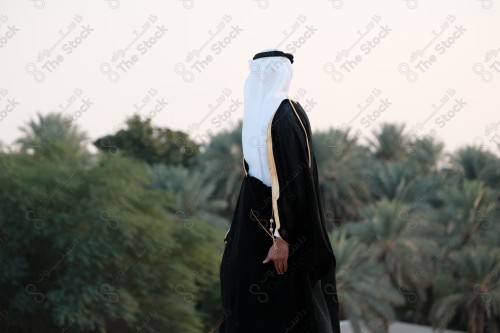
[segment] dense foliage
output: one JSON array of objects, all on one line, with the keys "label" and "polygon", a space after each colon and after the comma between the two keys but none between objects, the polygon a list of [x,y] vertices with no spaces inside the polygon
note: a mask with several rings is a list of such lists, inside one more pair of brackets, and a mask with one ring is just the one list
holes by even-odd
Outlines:
[{"label": "dense foliage", "polygon": [[[150,120],[128,119],[125,128],[94,141],[97,153],[92,155],[86,147],[88,138],[72,121],[56,114],[40,115],[25,126],[16,146],[0,152],[0,332],[209,332],[216,331],[222,314],[219,285],[219,266],[224,247],[223,236],[229,225],[243,175],[240,122],[234,130],[218,134],[202,147],[189,140],[188,134],[152,127]],[[390,322],[397,320],[473,332],[500,333],[500,158],[493,153],[499,147],[464,147],[451,154],[444,153],[442,144],[431,138],[410,136],[401,125],[384,124],[369,135],[364,145],[348,130],[332,129],[314,134],[314,145],[330,238],[337,258],[337,279],[342,318],[349,319],[356,330],[363,326],[374,332],[385,332]]]}]

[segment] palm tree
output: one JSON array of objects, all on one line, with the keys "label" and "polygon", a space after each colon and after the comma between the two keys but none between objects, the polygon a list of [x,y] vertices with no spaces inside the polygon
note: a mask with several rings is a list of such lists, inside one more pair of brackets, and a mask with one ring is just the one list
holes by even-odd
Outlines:
[{"label": "palm tree", "polygon": [[350,134],[350,129],[345,130],[337,129],[329,129],[328,131],[315,133],[313,136],[313,147],[318,169],[318,178],[324,200],[325,210],[329,216],[334,216],[337,223],[358,218],[361,207],[370,200],[369,178],[373,176],[376,172],[377,168],[368,150],[359,145],[356,138]]},{"label": "palm tree", "polygon": [[409,184],[419,181],[418,176],[418,170],[413,166],[400,161],[385,161],[371,179],[370,185],[373,199],[378,200],[385,198],[389,200],[398,200],[402,202],[409,202],[414,199],[409,191]]},{"label": "palm tree", "polygon": [[371,195],[374,200],[379,200],[383,199],[400,201],[411,205],[412,209],[429,209],[437,206],[442,205],[442,200],[438,195],[440,189],[448,182],[450,177],[448,173],[439,171],[425,172],[417,165],[412,163],[409,161],[388,161],[381,163],[377,173],[370,178],[369,186],[371,190]]},{"label": "palm tree", "polygon": [[444,273],[437,281],[435,291],[447,291],[453,286],[451,291],[443,295],[438,295],[438,299],[431,309],[431,318],[435,327],[441,326],[448,326],[451,317],[467,317],[468,333],[483,333],[486,326],[489,332],[496,333],[500,332],[500,250],[497,248],[493,250],[483,245],[479,245],[474,247],[468,246],[454,253],[452,257],[452,271]]},{"label": "palm tree", "polygon": [[496,189],[500,189],[500,159],[496,156],[484,152],[470,146],[465,147],[460,149],[451,156],[452,166],[463,175],[464,179],[475,180],[482,180],[488,186]]},{"label": "palm tree", "polygon": [[444,144],[431,137],[427,137],[419,138],[411,135],[411,133],[405,133],[405,124],[394,124],[382,123],[379,130],[373,130],[372,133],[373,138],[368,138],[368,144],[376,159],[387,161],[407,161],[423,173],[427,173],[432,171],[436,171],[441,162]]},{"label": "palm tree", "polygon": [[419,138],[414,141],[413,145],[415,148],[413,155],[408,155],[408,159],[412,163],[416,162],[420,169],[420,172],[426,174],[432,172],[436,172],[442,163],[444,143],[438,142],[433,138],[425,137],[423,138]]},{"label": "palm tree", "polygon": [[171,203],[166,209],[174,214],[174,219],[180,223],[184,224],[187,229],[191,229],[193,225],[193,221],[205,221],[223,232],[227,227],[227,220],[215,214],[215,212],[226,208],[227,202],[214,197],[215,184],[203,183],[201,171],[195,170],[189,170],[179,165],[166,165],[158,163],[147,167],[150,180],[150,189],[165,189],[172,194],[171,200],[164,200]]},{"label": "palm tree", "polygon": [[73,122],[72,118],[55,112],[44,115],[38,112],[36,120],[31,119],[26,126],[20,127],[25,136],[18,139],[16,143],[20,145],[20,152],[27,153],[41,158],[54,159],[64,158],[70,156],[84,156],[88,154],[85,147],[86,142],[88,138],[85,132],[80,131],[77,125]]},{"label": "palm tree", "polygon": [[[434,239],[423,236],[423,232],[429,228],[429,223],[424,210],[413,208],[409,205],[396,200],[384,199],[362,209],[362,222],[351,222],[346,225],[347,231],[372,248],[370,252],[375,262],[381,265],[402,294],[406,296],[408,305],[414,305],[418,309],[426,300],[426,290],[431,284],[434,273],[432,257],[439,251]],[[414,317],[412,320],[416,321],[420,318]],[[418,312],[413,313],[417,316]]]},{"label": "palm tree", "polygon": [[203,152],[196,157],[192,167],[202,169],[203,171],[200,180],[204,186],[214,186],[213,195],[215,199],[226,201],[225,210],[219,213],[229,218],[233,213],[241,183],[244,176],[242,144],[241,140],[242,120],[238,124],[233,130],[220,133],[212,137],[209,144],[205,148]]},{"label": "palm tree", "polygon": [[435,236],[439,235],[446,238],[457,238],[455,245],[458,250],[469,243],[475,243],[496,228],[495,217],[494,211],[497,205],[493,205],[487,200],[490,196],[491,189],[487,188],[483,182],[478,180],[464,180],[458,183],[447,186],[440,190],[440,197],[442,197],[444,203],[441,208],[433,212],[431,220],[433,220],[435,227],[433,231]]},{"label": "palm tree", "polygon": [[376,159],[383,160],[404,160],[418,152],[412,139],[407,137],[403,134],[405,126],[404,124],[397,125],[397,124],[382,123],[379,130],[372,130],[373,139],[368,138],[368,143],[370,148]]},{"label": "palm tree", "polygon": [[341,316],[348,319],[356,333],[361,332],[361,324],[369,328],[371,332],[388,332],[388,324],[395,319],[393,307],[404,303],[404,299],[398,291],[391,284],[389,278],[380,265],[372,261],[370,253],[373,249],[364,245],[358,239],[351,237],[347,239],[346,231],[329,233],[336,258],[337,266],[337,291],[339,296]]}]

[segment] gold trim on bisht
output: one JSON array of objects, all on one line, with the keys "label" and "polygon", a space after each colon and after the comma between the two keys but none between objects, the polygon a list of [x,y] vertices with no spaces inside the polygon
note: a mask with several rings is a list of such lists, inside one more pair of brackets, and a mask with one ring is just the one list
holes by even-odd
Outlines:
[{"label": "gold trim on bisht", "polygon": [[246,170],[244,157],[243,155],[242,159],[243,169],[246,177],[248,174]]},{"label": "gold trim on bisht", "polygon": [[[271,131],[272,124],[274,116],[277,110],[273,114],[268,124],[267,131],[266,139],[267,151],[267,156],[269,167],[271,179],[272,195],[272,205],[274,217],[275,218],[276,228],[279,233],[280,225],[280,220],[278,211],[277,202],[280,192],[279,188],[279,184],[274,157],[273,151]],[[301,124],[304,131],[306,137],[306,141],[308,149],[309,167],[311,167],[311,158],[309,145],[307,133],[303,124],[295,109],[295,108],[290,99],[288,99],[295,113]]]},{"label": "gold trim on bisht", "polygon": [[311,155],[310,151],[309,142],[306,129],[301,120],[301,119],[296,111],[294,106],[290,99],[289,100],[289,101],[300,123],[303,129],[305,134],[307,147],[308,149],[308,161],[309,169],[311,166]]},{"label": "gold trim on bisht", "polygon": [[224,243],[227,243],[227,241],[225,240],[231,228],[229,228],[226,233],[223,239],[224,239]]}]

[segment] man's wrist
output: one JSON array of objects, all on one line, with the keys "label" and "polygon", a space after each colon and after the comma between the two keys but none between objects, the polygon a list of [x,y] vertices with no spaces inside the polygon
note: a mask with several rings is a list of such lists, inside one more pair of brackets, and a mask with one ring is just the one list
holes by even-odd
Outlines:
[{"label": "man's wrist", "polygon": [[285,241],[282,237],[279,236],[275,238],[277,242],[281,242],[283,244],[289,245],[289,243]]}]

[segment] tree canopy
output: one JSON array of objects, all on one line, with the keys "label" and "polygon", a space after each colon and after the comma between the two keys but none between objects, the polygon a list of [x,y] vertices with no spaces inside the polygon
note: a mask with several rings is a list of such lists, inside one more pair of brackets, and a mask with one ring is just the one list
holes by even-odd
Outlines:
[{"label": "tree canopy", "polygon": [[[214,135],[207,144],[196,144],[186,133],[153,126],[150,119],[128,118],[125,128],[92,141],[99,151],[94,155],[85,148],[89,137],[72,120],[55,113],[37,116],[22,127],[22,134],[13,148],[0,146],[0,287],[0,332],[183,332],[194,333],[216,331],[222,315],[219,285],[219,267],[224,247],[223,238],[231,220],[243,174],[240,122],[234,129]],[[331,129],[313,134],[313,140],[330,239],[337,259],[337,280],[342,319],[349,319],[356,333],[364,326],[372,332],[387,332],[389,323],[395,320],[472,332],[500,332],[500,203],[500,159],[496,153],[467,145],[452,153],[445,153],[443,144],[432,138],[412,138],[402,125],[385,123],[371,133],[365,146],[347,129]]]}]

